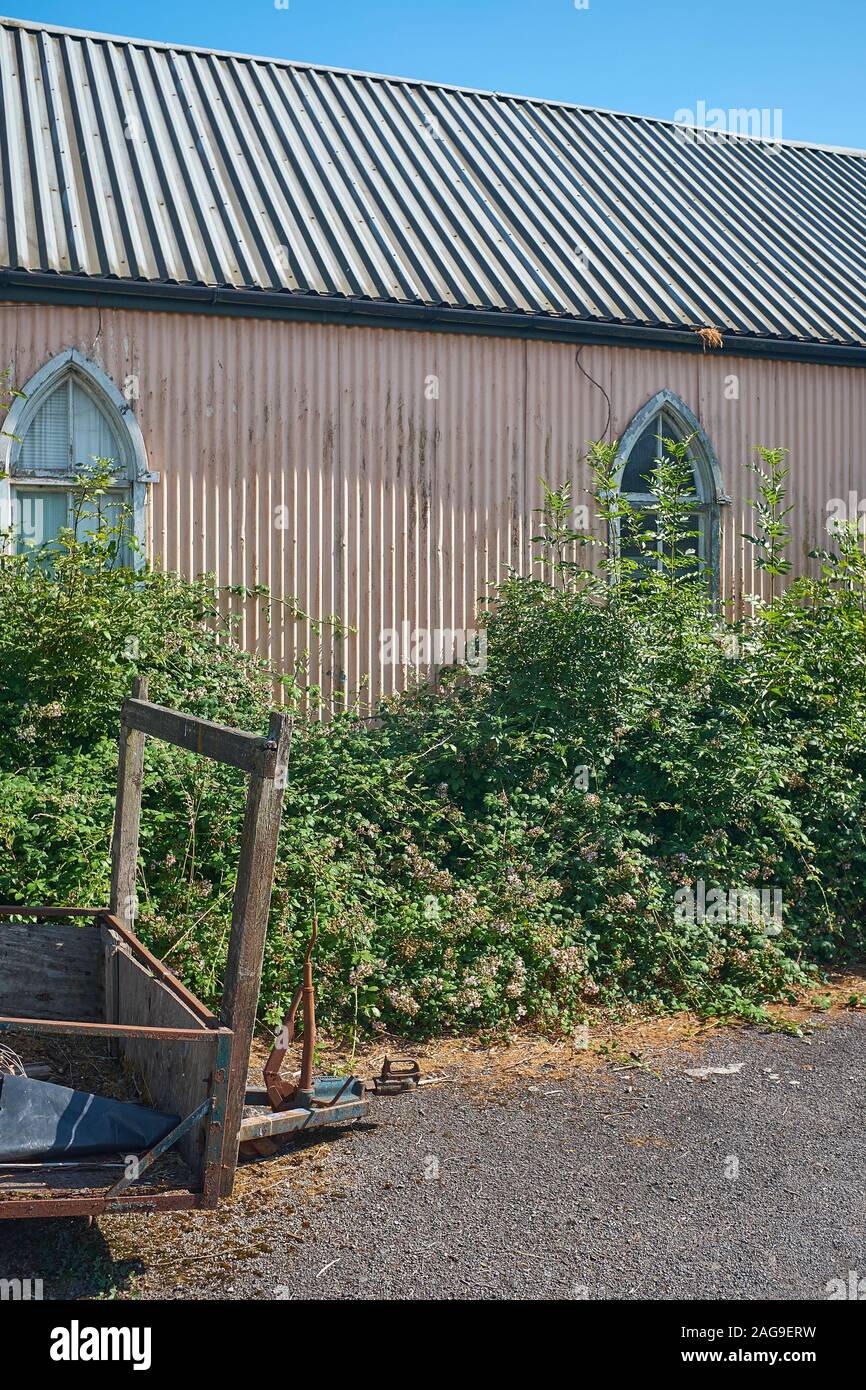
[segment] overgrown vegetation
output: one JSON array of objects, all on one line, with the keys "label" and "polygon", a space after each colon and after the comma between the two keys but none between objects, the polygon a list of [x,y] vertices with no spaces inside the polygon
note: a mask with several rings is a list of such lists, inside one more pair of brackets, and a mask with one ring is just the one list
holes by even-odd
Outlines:
[{"label": "overgrown vegetation", "polygon": [[[639,524],[615,486],[616,446],[590,448],[594,505],[611,536],[593,573],[587,561],[594,540],[572,529],[568,490],[549,491],[538,538],[552,581],[512,576],[486,605],[486,670],[472,676],[458,667],[383,704],[373,720],[353,709],[322,723],[305,713],[297,672],[284,685],[297,717],[262,997],[262,1019],[275,1024],[292,994],[313,911],[319,915],[320,1016],[326,1028],[347,1033],[383,1027],[405,1034],[506,1026],[524,1019],[555,1030],[571,1028],[599,1004],[751,1015],[815,971],[863,952],[866,878],[866,563],[856,530],[842,531],[818,558],[816,576],[775,591],[787,569],[783,451],[759,451],[753,536],[757,567],[770,576],[775,592],[736,625],[715,614],[690,527],[686,447],[667,440],[654,479],[659,509]],[[86,903],[107,899],[118,707],[136,672],[148,672],[152,699],[249,729],[264,729],[273,676],[235,643],[232,618],[211,582],[118,565],[120,532],[103,521],[82,537],[71,528],[43,551],[0,561],[0,899]],[[240,775],[151,741],[146,778],[138,931],[206,999],[219,997],[244,792]],[[686,920],[676,904],[702,881],[707,889],[781,891],[783,910],[773,921],[709,911]],[[106,483],[106,464],[99,461],[84,486],[92,507]],[[617,536],[631,536],[637,557],[624,559]]]}]

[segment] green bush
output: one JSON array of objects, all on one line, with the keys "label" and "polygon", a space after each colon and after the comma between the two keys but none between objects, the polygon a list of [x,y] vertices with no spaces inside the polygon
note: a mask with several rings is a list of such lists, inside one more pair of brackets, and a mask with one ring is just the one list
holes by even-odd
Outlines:
[{"label": "green bush", "polygon": [[[571,529],[568,490],[549,491],[538,542],[552,567],[552,583],[514,575],[492,596],[485,615],[486,669],[473,675],[458,667],[381,704],[372,718],[353,708],[321,721],[296,672],[282,683],[296,722],[262,994],[261,1020],[276,1023],[293,992],[313,912],[319,917],[319,1011],[324,1027],[345,1033],[381,1028],[417,1035],[528,1022],[552,1029],[571,1028],[598,1004],[750,1016],[822,967],[851,960],[863,952],[866,888],[866,563],[857,534],[843,531],[816,559],[816,575],[774,592],[787,566],[782,452],[760,451],[753,542],[774,593],[741,622],[728,625],[715,613],[688,526],[688,469],[683,446],[668,442],[656,469],[657,513],[640,528],[614,487],[616,447],[592,445],[593,496],[614,537],[594,573],[583,562],[590,539]],[[157,569],[119,565],[120,532],[104,525],[82,541],[70,530],[44,551],[0,561],[0,897],[8,901],[106,901],[119,706],[136,672],[148,672],[152,699],[244,728],[264,730],[274,679],[262,662],[239,649],[227,598],[206,578],[191,584]],[[219,997],[244,792],[241,775],[149,741],[141,845],[140,934],[206,999]],[[707,890],[778,890],[784,909],[772,922],[714,914],[683,921],[677,894],[701,881]],[[624,559],[614,538],[630,531],[643,554]],[[104,487],[106,465],[98,462],[83,491]]]}]

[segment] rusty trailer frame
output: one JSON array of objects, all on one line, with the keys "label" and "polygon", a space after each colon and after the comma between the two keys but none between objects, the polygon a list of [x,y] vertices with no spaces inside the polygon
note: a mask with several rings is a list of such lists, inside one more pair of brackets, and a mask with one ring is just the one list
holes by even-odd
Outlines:
[{"label": "rusty trailer frame", "polygon": [[[139,677],[122,709],[117,794],[112,845],[111,899],[109,908],[8,905],[0,907],[0,1041],[7,1033],[104,1039],[143,1075],[154,1104],[182,1117],[178,1126],[148,1153],[138,1155],[134,1173],[77,1188],[69,1195],[29,1196],[5,1182],[11,1165],[0,1175],[0,1219],[211,1209],[232,1190],[237,1165],[292,727],[289,715],[274,711],[265,737],[242,732],[149,703],[146,679]],[[209,1011],[133,933],[145,739],[152,736],[247,772],[249,780],[234,899],[224,991],[219,1017]],[[145,1190],[135,1185],[172,1148],[182,1157],[190,1179],[180,1190]],[[50,1183],[56,1164],[32,1164],[38,1178]]]},{"label": "rusty trailer frame", "polygon": [[[147,1212],[216,1207],[220,1191],[227,1091],[233,1040],[232,1033],[107,909],[0,905],[0,962],[5,968],[10,961],[6,938],[16,925],[20,960],[26,932],[32,946],[33,970],[0,983],[0,1000],[7,1005],[11,991],[30,1000],[32,1016],[0,1013],[0,1040],[9,1033],[38,1037],[105,1038],[121,1052],[159,1055],[165,1071],[178,1067],[175,1090],[161,1095],[152,1073],[149,1089],[156,1104],[174,1105],[184,1090],[184,1068],[192,1074],[205,1070],[200,1103],[153,1152],[138,1156],[136,1180],[152,1167],[154,1160],[198,1130],[197,1143],[188,1145],[189,1190],[137,1192],[134,1180],[122,1180],[103,1190],[84,1191],[84,1186],[67,1196],[24,1196],[14,1189],[7,1194],[0,1181],[0,1219],[94,1215],[130,1211]],[[59,981],[46,979],[52,948],[74,972],[86,956],[102,961],[104,972],[94,989],[92,1014],[103,1004],[107,1011],[120,1005],[105,985],[119,952],[136,988],[131,999],[160,1016],[186,1020],[184,1024],[148,1023],[42,1016],[41,1003],[51,1008],[61,991]],[[62,1174],[65,1166],[48,1163],[27,1165],[28,1171],[49,1181],[54,1170]],[[55,927],[69,923],[81,942],[73,962],[66,956],[73,938],[67,925],[61,937]],[[78,1166],[85,1172],[97,1173],[101,1165],[84,1161]],[[14,1177],[12,1164],[2,1173],[5,1180]],[[203,1057],[196,1070],[195,1055]],[[73,1002],[82,1003],[80,991]]]}]

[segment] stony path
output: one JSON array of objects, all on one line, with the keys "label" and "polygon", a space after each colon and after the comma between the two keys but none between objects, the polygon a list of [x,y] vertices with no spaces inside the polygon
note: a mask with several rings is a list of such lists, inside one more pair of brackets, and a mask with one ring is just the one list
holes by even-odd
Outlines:
[{"label": "stony path", "polygon": [[[217,1216],[186,1216],[180,1226],[154,1219],[142,1230],[109,1233],[111,1255],[126,1251],[141,1295],[183,1297],[390,1299],[823,1299],[828,1280],[866,1277],[866,1105],[866,1017],[840,1016],[808,1040],[744,1030],[721,1034],[697,1055],[666,1054],[650,1070],[601,1070],[566,1083],[535,1076],[489,1095],[453,1084],[374,1104],[373,1125],[334,1133],[332,1139],[261,1170]],[[0,1273],[24,1273],[36,1247],[42,1258],[65,1237],[42,1231],[28,1241],[0,1230]],[[60,1257],[51,1294],[92,1292]],[[686,1073],[694,1067],[740,1068],[698,1079]]]}]

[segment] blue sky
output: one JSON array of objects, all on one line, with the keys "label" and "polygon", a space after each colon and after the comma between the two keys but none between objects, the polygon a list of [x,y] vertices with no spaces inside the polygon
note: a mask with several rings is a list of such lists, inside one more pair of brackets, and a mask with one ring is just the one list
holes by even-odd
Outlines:
[{"label": "blue sky", "polygon": [[754,107],[780,113],[783,137],[866,148],[866,106],[862,98],[866,49],[866,3],[862,0],[641,0],[588,0],[588,8],[577,8],[574,0],[311,0],[288,0],[289,9],[278,9],[274,0],[233,1],[130,0],[122,7],[104,0],[63,0],[57,3],[23,2],[13,15],[82,28],[425,78],[673,118],[681,109]]}]

